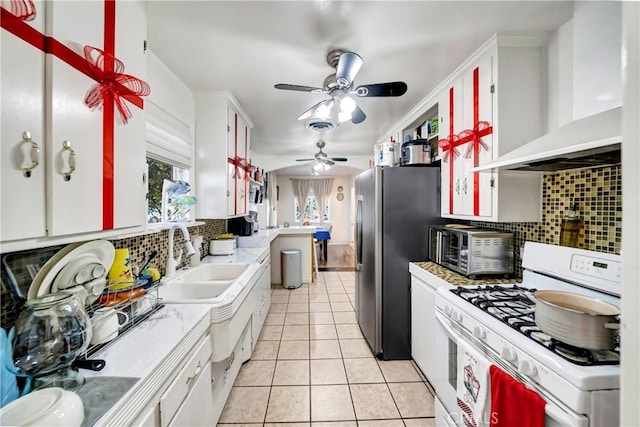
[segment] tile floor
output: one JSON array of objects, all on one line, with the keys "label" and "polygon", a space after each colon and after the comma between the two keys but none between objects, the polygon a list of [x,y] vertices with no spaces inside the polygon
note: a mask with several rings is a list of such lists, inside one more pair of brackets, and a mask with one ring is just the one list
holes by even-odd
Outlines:
[{"label": "tile floor", "polygon": [[326,426],[434,426],[434,398],[429,385],[412,361],[382,361],[374,358],[358,326],[355,315],[354,272],[321,272],[319,279],[314,283],[291,291],[275,286],[272,292],[272,304],[251,360],[242,366],[217,426]]}]

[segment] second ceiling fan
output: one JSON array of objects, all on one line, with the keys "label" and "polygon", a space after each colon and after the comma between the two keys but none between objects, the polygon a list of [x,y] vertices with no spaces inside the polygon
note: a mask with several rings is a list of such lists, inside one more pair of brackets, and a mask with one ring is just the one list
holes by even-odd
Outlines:
[{"label": "second ceiling fan", "polygon": [[363,63],[362,58],[355,53],[333,48],[327,55],[327,61],[330,66],[336,69],[335,73],[325,77],[323,88],[288,84],[275,84],[276,89],[328,94],[331,98],[318,103],[300,115],[297,120],[305,120],[313,118],[326,119],[332,118],[339,122],[350,121],[355,124],[363,122],[366,118],[366,114],[349,95],[355,95],[359,97],[395,97],[403,95],[407,90],[407,84],[401,81],[373,84],[361,85],[354,88],[354,80]]},{"label": "second ceiling fan", "polygon": [[326,153],[322,151],[326,144],[323,140],[319,140],[316,144],[320,152],[315,153],[313,159],[296,159],[296,161],[313,162],[312,167],[315,170],[327,170],[337,162],[346,162],[348,158],[342,157],[328,157]]}]

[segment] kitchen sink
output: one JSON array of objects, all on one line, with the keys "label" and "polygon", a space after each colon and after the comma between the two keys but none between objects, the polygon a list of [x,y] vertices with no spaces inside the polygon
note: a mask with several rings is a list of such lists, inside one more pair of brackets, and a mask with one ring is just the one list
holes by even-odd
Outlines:
[{"label": "kitchen sink", "polygon": [[185,283],[194,283],[222,281],[232,281],[237,278],[248,268],[249,264],[237,263],[231,263],[227,264],[202,264],[199,266],[187,269],[184,273],[179,274],[175,278],[169,279],[166,283],[178,282]]},{"label": "kitchen sink", "polygon": [[163,286],[159,286],[158,295],[163,303],[203,303],[216,298],[224,292],[236,279],[242,275],[250,264],[203,264],[197,267],[187,269],[176,276],[165,281]]},{"label": "kitchen sink", "polygon": [[173,302],[180,303],[189,302],[185,300],[207,300],[216,298],[226,290],[234,281],[211,281],[213,282],[195,283],[167,284],[159,288],[159,296],[164,304]]}]

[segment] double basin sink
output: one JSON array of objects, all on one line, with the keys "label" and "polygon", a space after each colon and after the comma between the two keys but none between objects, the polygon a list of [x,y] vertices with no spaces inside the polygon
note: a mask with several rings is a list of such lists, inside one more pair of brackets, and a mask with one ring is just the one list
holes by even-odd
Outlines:
[{"label": "double basin sink", "polygon": [[164,280],[164,284],[159,289],[159,296],[163,303],[205,303],[218,297],[246,271],[250,264],[240,263],[230,263],[228,264],[201,264],[200,266],[190,268],[183,272],[179,272],[176,276]]}]

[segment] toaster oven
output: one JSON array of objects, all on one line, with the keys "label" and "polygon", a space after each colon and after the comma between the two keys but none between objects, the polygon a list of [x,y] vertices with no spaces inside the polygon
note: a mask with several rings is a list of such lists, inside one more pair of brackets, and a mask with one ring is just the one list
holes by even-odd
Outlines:
[{"label": "toaster oven", "polygon": [[513,233],[471,228],[458,228],[454,226],[431,226],[429,230],[429,260],[473,279],[477,275],[512,275],[514,271]]}]

